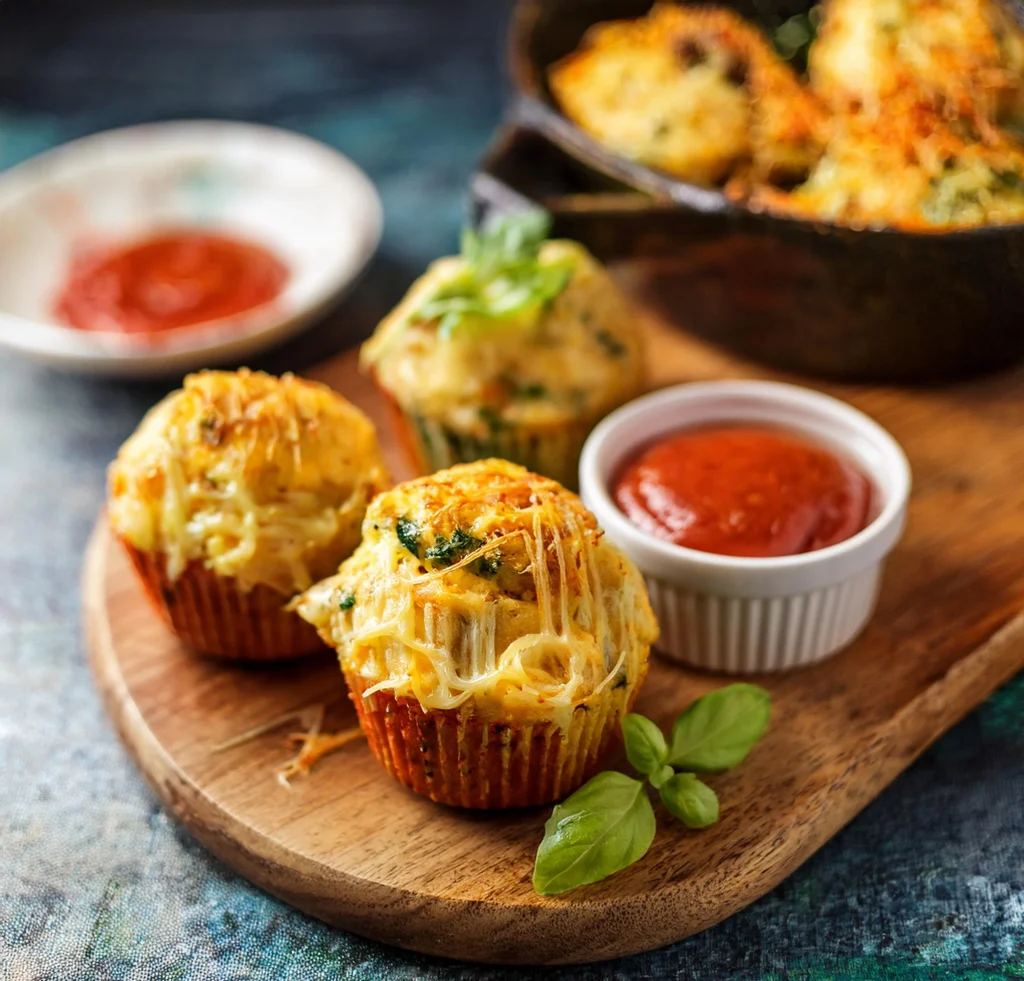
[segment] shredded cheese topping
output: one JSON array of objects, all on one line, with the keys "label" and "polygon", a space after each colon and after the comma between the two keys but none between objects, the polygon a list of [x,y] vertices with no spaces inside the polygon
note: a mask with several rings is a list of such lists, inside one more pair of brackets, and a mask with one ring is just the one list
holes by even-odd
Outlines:
[{"label": "shredded cheese topping", "polygon": [[613,686],[635,687],[644,675],[649,647],[658,634],[640,571],[607,540],[578,498],[558,484],[505,461],[489,460],[459,466],[401,485],[378,497],[367,511],[362,544],[334,577],[316,585],[295,601],[295,609],[338,649],[345,670],[357,673],[368,683],[365,695],[384,690],[416,699],[425,709],[453,709],[468,703],[491,718],[553,719],[566,728],[576,707]]},{"label": "shredded cheese topping", "polygon": [[166,554],[168,576],[176,579],[190,561],[199,560],[218,574],[236,578],[244,589],[263,583],[289,597],[331,571],[355,548],[367,502],[389,482],[372,424],[360,411],[327,387],[286,374],[280,378],[243,369],[234,373],[208,371],[186,377],[183,389],[172,393],[151,410],[121,449],[109,472],[109,512],[113,528],[139,549]]}]

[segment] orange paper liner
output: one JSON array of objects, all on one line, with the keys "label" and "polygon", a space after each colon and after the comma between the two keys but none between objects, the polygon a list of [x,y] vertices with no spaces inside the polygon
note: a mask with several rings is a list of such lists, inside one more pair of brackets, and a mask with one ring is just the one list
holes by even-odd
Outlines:
[{"label": "orange paper liner", "polygon": [[610,689],[577,707],[567,732],[550,720],[531,724],[485,721],[471,708],[425,711],[415,699],[380,691],[364,697],[368,683],[359,675],[345,669],[346,681],[369,745],[376,758],[394,778],[412,790],[435,801],[464,808],[497,809],[543,805],[563,798],[596,773],[604,756],[621,738],[620,720],[633,703],[638,684]]},{"label": "orange paper liner", "polygon": [[325,650],[325,646],[312,626],[284,608],[289,599],[266,585],[258,585],[244,592],[234,578],[221,576],[205,568],[201,562],[191,561],[173,582],[166,574],[166,559],[163,554],[139,550],[122,538],[122,542],[151,602],[163,620],[186,645],[203,654],[240,660],[269,661],[293,659]]}]

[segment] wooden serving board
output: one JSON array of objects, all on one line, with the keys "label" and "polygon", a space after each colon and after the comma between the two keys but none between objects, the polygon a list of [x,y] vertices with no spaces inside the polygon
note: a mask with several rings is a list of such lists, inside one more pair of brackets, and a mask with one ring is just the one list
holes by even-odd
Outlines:
[{"label": "wooden serving board", "polygon": [[[338,669],[330,657],[284,668],[234,668],[190,655],[154,616],[101,518],[90,544],[84,572],[85,619],[95,675],[117,729],[144,774],[171,811],[215,854],[269,892],[329,923],[397,946],[466,960],[537,964],[592,961],[656,948],[706,928],[760,897],[800,865],[890,783],[927,746],[1024,665],[1024,407],[1024,371],[941,390],[831,388],[886,426],[907,450],[916,477],[907,536],[889,562],[878,614],[854,647],[818,667],[761,679],[774,694],[774,721],[764,741],[740,769],[712,780],[723,804],[721,823],[704,832],[690,832],[663,814],[655,843],[644,860],[612,878],[557,898],[539,898],[530,887],[533,858],[549,809],[507,813],[459,812],[417,797],[388,778],[360,739],[328,757],[289,790],[275,782],[274,771],[290,754],[279,730],[227,751],[215,752],[217,744],[283,713],[327,701],[331,728],[355,724]],[[655,382],[762,374],[665,327],[647,321]],[[656,660],[636,708],[666,725],[689,701],[725,681]],[[397,477],[406,475],[390,423],[350,351],[315,372],[373,415]]]}]

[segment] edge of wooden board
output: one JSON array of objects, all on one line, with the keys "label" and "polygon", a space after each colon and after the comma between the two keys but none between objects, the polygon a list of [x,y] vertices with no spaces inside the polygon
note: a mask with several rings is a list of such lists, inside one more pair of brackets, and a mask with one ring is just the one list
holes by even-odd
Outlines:
[{"label": "edge of wooden board", "polygon": [[253,883],[303,911],[330,924],[379,941],[433,955],[493,963],[552,964],[582,963],[639,953],[675,942],[717,923],[769,892],[847,824],[930,744],[1024,666],[1024,613],[1012,619],[980,646],[934,680],[925,691],[849,751],[845,766],[807,796],[800,806],[821,812],[815,820],[801,823],[780,839],[754,842],[743,855],[744,872],[735,874],[726,860],[715,880],[728,887],[695,896],[681,879],[642,895],[596,899],[553,898],[526,905],[435,897],[348,875],[280,845],[221,807],[187,776],[156,738],[130,694],[120,666],[107,611],[108,560],[113,543],[102,515],[90,537],[82,577],[84,623],[92,668],[108,712],[131,757],[168,810],[210,851]]}]

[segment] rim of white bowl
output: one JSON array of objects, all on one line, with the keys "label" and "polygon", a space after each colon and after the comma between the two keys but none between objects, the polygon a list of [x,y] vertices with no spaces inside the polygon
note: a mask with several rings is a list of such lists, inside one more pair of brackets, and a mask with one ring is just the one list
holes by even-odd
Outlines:
[{"label": "rim of white bowl", "polygon": [[[912,475],[905,453],[893,437],[865,414],[838,399],[799,386],[777,382],[739,380],[686,383],[651,393],[623,406],[598,423],[583,447],[580,464],[581,496],[611,539],[630,555],[643,572],[706,592],[740,596],[780,596],[836,584],[882,560],[897,542],[904,528]],[[695,426],[742,422],[773,426],[797,433],[830,447],[858,464],[870,479],[881,506],[866,527],[847,540],[815,551],[786,556],[765,558],[728,556],[690,549],[656,537],[636,526],[614,502],[610,486],[625,461],[658,437]]]},{"label": "rim of white bowl", "polygon": [[183,137],[194,142],[205,134],[227,130],[271,137],[327,159],[353,185],[354,193],[365,202],[359,246],[337,272],[299,305],[283,311],[272,304],[238,315],[161,333],[156,340],[113,332],[83,331],[51,321],[30,319],[0,311],[0,345],[30,357],[68,364],[79,362],[85,367],[149,365],[170,368],[200,355],[211,358],[255,351],[275,339],[283,340],[295,333],[342,296],[359,277],[378,249],[383,234],[383,206],[373,181],[349,157],[325,143],[296,131],[245,121],[194,118],[147,123],[105,130],[75,139],[42,152],[0,173],[0,212],[27,196],[50,188],[81,167],[95,166],[97,157],[119,142],[149,135],[162,139]]}]

